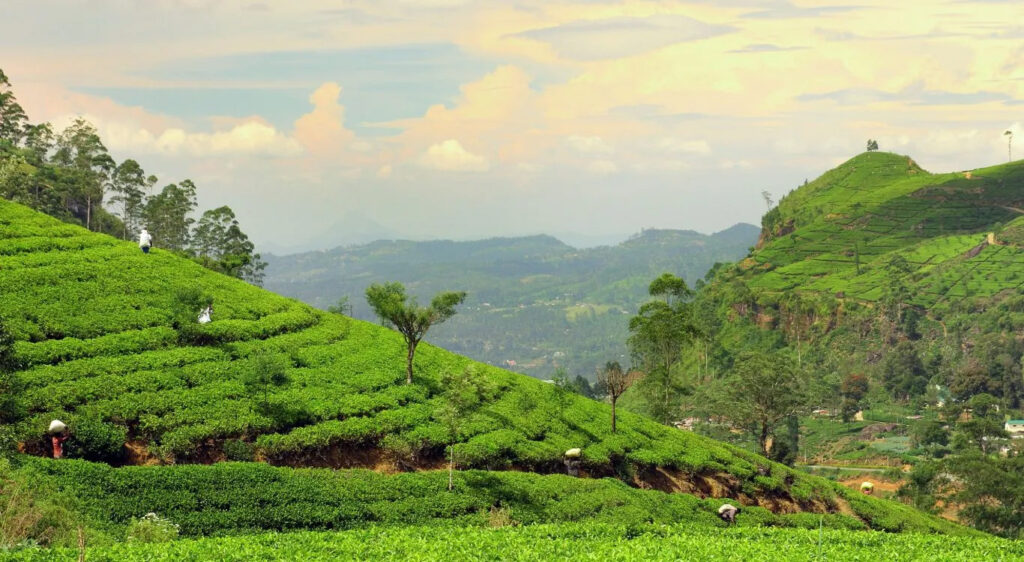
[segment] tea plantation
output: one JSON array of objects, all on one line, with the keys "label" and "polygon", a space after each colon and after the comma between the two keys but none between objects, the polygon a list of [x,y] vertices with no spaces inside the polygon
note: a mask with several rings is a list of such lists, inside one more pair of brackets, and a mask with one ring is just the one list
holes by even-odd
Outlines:
[{"label": "tea plantation", "polygon": [[[764,219],[770,235],[744,266],[758,274],[750,279],[751,288],[773,291],[798,290],[828,293],[868,301],[878,300],[886,283],[886,263],[899,254],[911,267],[913,305],[945,308],[968,297],[988,297],[1006,290],[1024,288],[1024,247],[1021,243],[1021,215],[1024,204],[1024,163],[1018,162],[961,173],[931,174],[918,167],[910,158],[889,153],[868,152],[858,156],[786,196]],[[994,233],[994,244],[989,244],[988,233]]]},{"label": "tea plantation", "polygon": [[[72,427],[68,456],[100,461],[23,459],[16,473],[34,489],[63,495],[91,530],[120,541],[128,521],[153,511],[170,518],[188,535],[347,528],[382,522],[418,524],[439,520],[479,521],[494,509],[507,510],[520,522],[602,521],[713,522],[714,501],[696,498],[729,496],[779,512],[807,511],[830,512],[825,524],[841,527],[957,533],[968,530],[893,502],[863,496],[739,449],[622,412],[616,433],[610,433],[610,407],[524,376],[489,367],[424,344],[416,356],[414,384],[404,385],[404,343],[397,333],[372,324],[326,313],[211,271],[159,248],[143,255],[135,245],[66,224],[13,203],[0,200],[0,316],[14,340],[18,407],[23,415],[15,430],[23,452],[45,457],[47,423],[57,417]],[[437,417],[443,371],[477,368],[495,387],[489,399],[460,429],[456,451],[459,469],[485,469],[458,474],[455,493],[446,492],[447,473],[432,470],[444,466],[449,436]],[[563,473],[562,452],[575,446],[583,449],[583,475],[591,477],[616,476],[619,480],[574,479],[521,473]],[[282,366],[287,383],[253,388],[250,375],[269,363]],[[198,310],[180,308],[190,294],[213,300],[213,321],[203,325],[193,322]],[[807,524],[799,518],[753,509],[747,521],[778,525]],[[307,467],[370,468],[383,472],[422,471],[407,473],[278,468],[267,464]],[[637,486],[694,493],[670,495],[631,488],[618,480]],[[225,460],[255,460],[263,463],[219,463]]]},{"label": "tea plantation", "polygon": [[[86,550],[88,561],[215,560],[232,561],[253,560],[449,560],[460,561],[495,560],[539,561],[576,559],[585,560],[628,560],[779,561],[839,560],[873,562],[880,560],[905,561],[1007,561],[1024,559],[1024,544],[1003,539],[909,534],[901,535],[840,530],[779,529],[742,527],[728,528],[692,525],[618,525],[589,522],[494,528],[438,526],[376,527],[332,533],[314,532],[257,535],[195,540],[183,540],[162,544],[128,543]],[[80,552],[71,548],[50,552],[27,550],[12,556],[12,561],[76,560]]]}]

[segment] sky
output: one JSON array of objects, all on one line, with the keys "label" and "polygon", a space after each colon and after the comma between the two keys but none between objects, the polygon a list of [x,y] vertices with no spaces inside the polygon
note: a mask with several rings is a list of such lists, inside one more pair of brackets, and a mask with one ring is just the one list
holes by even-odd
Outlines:
[{"label": "sky", "polygon": [[548,233],[575,241],[615,239],[646,228],[684,228],[711,233],[741,222],[758,223],[766,208],[762,191],[778,197],[864,150],[867,139],[877,139],[881,149],[911,156],[928,171],[945,172],[996,164],[1008,158],[1006,130],[1015,131],[1024,151],[1024,5],[1018,1],[908,0],[813,2],[774,0],[639,1],[315,0],[4,0],[0,22],[0,64],[33,122],[50,121],[59,129],[81,115],[95,124],[115,159],[135,158],[164,184],[190,178],[198,185],[200,208],[230,205],[260,249],[278,252],[328,247],[364,236],[461,239]]}]

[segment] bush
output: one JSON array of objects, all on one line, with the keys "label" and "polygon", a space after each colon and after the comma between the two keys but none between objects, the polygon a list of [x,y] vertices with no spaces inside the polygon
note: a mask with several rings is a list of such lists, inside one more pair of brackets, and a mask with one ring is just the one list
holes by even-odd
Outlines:
[{"label": "bush", "polygon": [[90,417],[84,417],[74,421],[71,428],[70,451],[73,456],[89,460],[104,462],[119,462],[123,456],[127,433],[125,428],[106,423],[96,418]]},{"label": "bush", "polygon": [[251,444],[235,439],[229,439],[224,442],[223,449],[225,456],[228,461],[237,461],[250,462],[254,460],[254,450]]},{"label": "bush", "polygon": [[167,519],[161,517],[151,512],[140,518],[135,519],[130,523],[127,533],[127,538],[128,542],[160,543],[172,541],[178,537],[179,533],[179,526]]}]

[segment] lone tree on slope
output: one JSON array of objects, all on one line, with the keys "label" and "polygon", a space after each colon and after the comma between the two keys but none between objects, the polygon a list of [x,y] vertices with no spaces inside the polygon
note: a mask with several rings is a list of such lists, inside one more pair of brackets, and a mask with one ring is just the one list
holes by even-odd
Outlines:
[{"label": "lone tree on slope", "polygon": [[604,386],[607,390],[610,400],[612,409],[611,426],[612,433],[616,433],[616,405],[617,401],[625,392],[639,377],[640,373],[632,370],[628,371],[624,371],[618,362],[612,361],[607,363],[598,373],[598,384]]},{"label": "lone tree on slope", "polygon": [[455,307],[463,302],[466,296],[466,292],[443,292],[436,295],[428,307],[420,307],[415,298],[407,297],[404,286],[399,281],[381,284],[374,284],[367,288],[366,293],[367,302],[377,315],[384,323],[393,327],[402,334],[407,344],[406,383],[412,384],[414,354],[418,345],[431,326],[442,323],[456,313]]},{"label": "lone tree on slope", "polygon": [[870,138],[867,142],[867,146],[866,147],[867,151],[871,152],[872,151],[877,151],[879,148],[877,140],[871,139]]},{"label": "lone tree on slope", "polygon": [[1012,144],[1013,132],[1010,130],[1006,130],[1003,135],[1008,137],[1008,161],[1012,161]]}]

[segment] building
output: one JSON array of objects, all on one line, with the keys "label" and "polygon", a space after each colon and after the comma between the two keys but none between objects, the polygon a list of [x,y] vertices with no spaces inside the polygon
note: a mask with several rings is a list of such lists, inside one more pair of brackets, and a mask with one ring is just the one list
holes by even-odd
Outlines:
[{"label": "building", "polygon": [[1024,438],[1024,420],[1010,420],[1005,423],[1004,430],[1013,438]]}]

